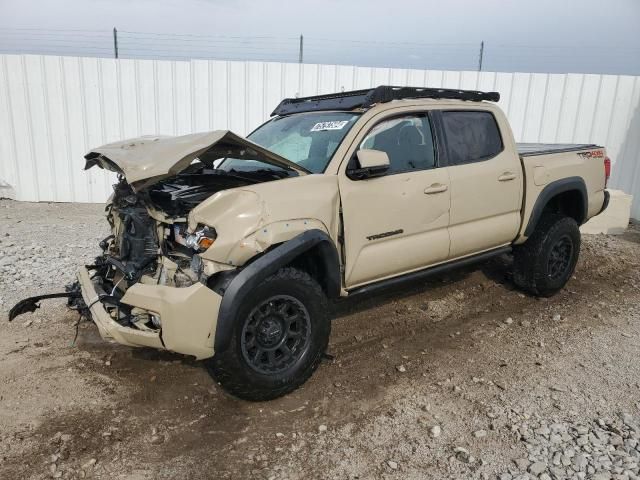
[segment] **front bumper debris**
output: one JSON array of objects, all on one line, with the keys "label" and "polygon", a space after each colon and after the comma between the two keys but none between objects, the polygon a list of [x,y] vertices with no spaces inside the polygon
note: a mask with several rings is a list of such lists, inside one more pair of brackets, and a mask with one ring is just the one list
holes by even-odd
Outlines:
[{"label": "front bumper debris", "polygon": [[131,286],[119,302],[146,311],[158,317],[161,323],[161,328],[155,331],[143,330],[123,325],[115,321],[108,312],[102,300],[109,296],[101,287],[99,278],[91,279],[88,268],[81,268],[77,275],[82,296],[91,316],[103,339],[134,347],[151,347],[194,356],[198,359],[211,357],[214,353],[213,347],[219,307],[222,297],[200,282],[184,288],[137,283]]},{"label": "front bumper debris", "polygon": [[153,332],[141,331],[121,325],[112,319],[100,300],[108,294],[93,282],[89,275],[89,271],[85,268],[81,268],[77,276],[83,299],[88,308],[91,318],[98,328],[100,334],[103,339],[117,342],[124,345],[135,346],[145,346],[164,349],[160,336],[158,332]]},{"label": "front bumper debris", "polygon": [[76,282],[67,286],[64,292],[41,295],[26,298],[20,301],[11,308],[9,314],[9,321],[13,320],[18,316],[27,313],[35,312],[36,309],[40,308],[39,302],[43,300],[57,298],[67,298],[68,300],[67,305],[71,308],[78,310],[82,314],[83,306],[81,301],[78,301],[82,298],[79,287]]}]

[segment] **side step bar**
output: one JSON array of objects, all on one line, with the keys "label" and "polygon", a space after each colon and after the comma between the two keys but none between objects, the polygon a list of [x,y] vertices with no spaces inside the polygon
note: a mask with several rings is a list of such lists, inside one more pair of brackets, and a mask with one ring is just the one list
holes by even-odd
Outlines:
[{"label": "side step bar", "polygon": [[466,266],[485,261],[496,256],[511,252],[512,248],[510,245],[485,252],[424,269],[388,279],[379,281],[371,284],[349,290],[348,289],[349,297],[356,295],[369,294],[404,283],[426,278],[440,274],[452,269]]}]

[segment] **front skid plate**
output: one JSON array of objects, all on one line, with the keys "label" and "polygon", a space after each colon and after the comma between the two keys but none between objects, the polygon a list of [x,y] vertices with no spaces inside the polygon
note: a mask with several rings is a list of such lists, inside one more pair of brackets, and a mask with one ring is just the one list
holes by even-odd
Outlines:
[{"label": "front skid plate", "polygon": [[9,321],[11,321],[18,316],[25,313],[33,312],[40,307],[38,302],[42,300],[56,298],[69,298],[69,303],[71,304],[73,299],[81,298],[81,293],[78,291],[71,291],[48,294],[26,298],[20,301],[12,307],[9,313]]}]

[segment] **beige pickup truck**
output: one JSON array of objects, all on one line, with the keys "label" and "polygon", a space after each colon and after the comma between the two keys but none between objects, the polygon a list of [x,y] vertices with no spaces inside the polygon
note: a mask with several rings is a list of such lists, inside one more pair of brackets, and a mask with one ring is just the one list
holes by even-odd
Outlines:
[{"label": "beige pickup truck", "polygon": [[549,296],[561,289],[572,275],[580,249],[579,225],[607,208],[610,163],[602,147],[594,145],[556,145],[516,144],[504,114],[494,103],[500,96],[494,92],[380,86],[374,89],[283,100],[270,119],[245,139],[226,130],[175,137],[144,137],[98,147],[86,155],[86,168],[97,166],[117,172],[119,179],[107,204],[107,217],[113,233],[100,243],[104,253],[78,273],[78,282],[66,292],[25,299],[13,308],[9,317],[37,309],[39,299],[68,296],[70,305],[93,319],[103,338],[127,345],[163,349],[202,358],[214,378],[233,395],[250,400],[268,400],[288,393],[306,381],[318,366],[327,348],[330,332],[330,301],[371,292],[405,281],[419,279],[497,255],[513,254],[513,283],[533,295]]}]

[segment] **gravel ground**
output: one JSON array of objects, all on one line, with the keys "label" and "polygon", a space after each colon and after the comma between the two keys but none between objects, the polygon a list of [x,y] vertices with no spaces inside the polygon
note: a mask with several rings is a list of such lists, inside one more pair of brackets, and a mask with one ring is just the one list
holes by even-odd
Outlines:
[{"label": "gravel ground", "polygon": [[334,360],[326,361],[304,387],[282,399],[266,403],[248,403],[229,397],[210,379],[200,364],[179,355],[103,343],[92,323],[81,323],[74,343],[76,314],[65,309],[63,301],[48,301],[35,313],[7,323],[6,312],[17,300],[30,295],[58,291],[73,278],[74,269],[98,254],[97,241],[108,234],[100,205],[34,204],[1,200],[0,205],[0,478],[84,478],[161,479],[165,478],[348,479],[388,478],[393,479],[639,479],[640,444],[640,229],[633,227],[622,237],[585,236],[576,275],[564,290],[551,299],[536,299],[516,291],[508,279],[508,259],[494,260],[478,270],[461,270],[428,282],[416,283],[372,298],[344,301],[337,305],[330,348]]}]

